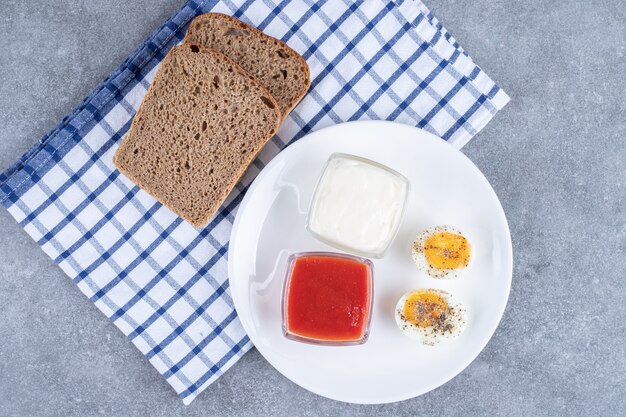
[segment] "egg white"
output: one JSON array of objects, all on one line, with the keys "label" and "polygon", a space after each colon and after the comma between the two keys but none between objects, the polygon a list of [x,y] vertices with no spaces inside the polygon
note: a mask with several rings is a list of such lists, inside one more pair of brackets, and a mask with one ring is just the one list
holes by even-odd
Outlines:
[{"label": "egg white", "polygon": [[428,346],[433,346],[440,342],[454,339],[460,335],[464,330],[467,324],[467,313],[465,307],[460,303],[456,301],[452,295],[444,291],[435,289],[427,289],[426,291],[435,293],[441,296],[447,304],[450,310],[449,314],[447,315],[445,323],[450,325],[450,328],[445,331],[432,326],[424,327],[419,327],[404,317],[404,306],[407,299],[413,292],[406,293],[401,297],[396,305],[395,312],[395,319],[398,326],[403,333],[410,338],[415,339]]},{"label": "egg white", "polygon": [[463,271],[468,268],[472,258],[470,254],[470,260],[467,266],[459,268],[440,269],[432,267],[428,262],[425,255],[424,247],[427,240],[433,234],[445,232],[461,235],[468,239],[460,230],[452,226],[444,225],[439,225],[428,228],[419,233],[412,245],[412,259],[418,268],[433,278],[442,279],[450,279],[457,278],[462,275]]}]

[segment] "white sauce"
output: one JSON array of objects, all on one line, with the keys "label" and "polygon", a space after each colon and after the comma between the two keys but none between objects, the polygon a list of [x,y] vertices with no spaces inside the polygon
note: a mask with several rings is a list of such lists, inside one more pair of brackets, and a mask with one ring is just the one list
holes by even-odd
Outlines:
[{"label": "white sauce", "polygon": [[309,229],[327,241],[360,252],[381,256],[394,236],[401,218],[408,188],[407,183],[394,174],[374,165],[362,161],[340,157],[331,160],[321,178],[309,217]]}]

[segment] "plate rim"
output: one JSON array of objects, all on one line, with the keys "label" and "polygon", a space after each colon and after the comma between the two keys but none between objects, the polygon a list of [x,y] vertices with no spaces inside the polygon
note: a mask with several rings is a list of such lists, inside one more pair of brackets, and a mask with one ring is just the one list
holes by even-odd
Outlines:
[{"label": "plate rim", "polygon": [[[241,215],[248,204],[255,190],[272,168],[296,149],[313,140],[311,136],[329,130],[343,128],[347,125],[391,125],[395,128],[414,130],[437,146],[448,147],[448,151],[453,151],[478,173],[489,187],[495,200],[506,230],[506,263],[505,270],[507,279],[506,286],[506,296],[498,313],[498,322],[490,333],[481,344],[476,354],[472,357],[448,378],[418,394],[400,395],[387,398],[364,402],[355,402],[343,399],[327,393],[320,393],[314,388],[300,382],[296,382],[289,376],[283,373],[275,364],[273,360],[269,358],[257,346],[257,350],[269,364],[283,376],[295,384],[317,395],[344,403],[357,404],[385,404],[403,401],[418,397],[444,385],[464,371],[483,351],[492,338],[501,323],[509,301],[512,284],[514,260],[511,233],[507,218],[499,198],[489,181],[478,167],[462,152],[443,139],[423,129],[413,126],[397,122],[382,120],[362,120],[339,123],[310,132],[295,142],[289,143],[265,165],[250,184],[238,208],[229,239],[228,255],[230,255],[230,249],[236,247],[237,237],[240,226]],[[231,296],[236,311],[243,328],[255,347],[254,339],[250,336],[252,332],[247,321],[242,319],[237,305],[241,303],[234,290],[234,261],[232,256],[228,256],[228,278]]]}]

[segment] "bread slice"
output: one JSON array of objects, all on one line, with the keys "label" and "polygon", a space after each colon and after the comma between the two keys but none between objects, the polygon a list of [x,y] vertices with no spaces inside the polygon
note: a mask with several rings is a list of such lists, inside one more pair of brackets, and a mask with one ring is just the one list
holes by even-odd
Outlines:
[{"label": "bread slice", "polygon": [[304,58],[282,41],[267,35],[257,29],[234,18],[220,13],[208,13],[196,17],[191,23],[186,34],[185,43],[199,44],[220,51],[232,59],[257,78],[270,92],[277,100],[284,118],[290,112],[306,93],[310,85],[310,75],[308,66]]},{"label": "bread slice", "polygon": [[252,76],[223,54],[194,44],[185,44],[173,48],[164,59],[131,125],[130,130],[117,150],[113,160],[115,165],[121,172],[162,203],[196,227],[204,226],[213,216],[257,154],[278,128],[281,118],[278,104],[268,91]]}]

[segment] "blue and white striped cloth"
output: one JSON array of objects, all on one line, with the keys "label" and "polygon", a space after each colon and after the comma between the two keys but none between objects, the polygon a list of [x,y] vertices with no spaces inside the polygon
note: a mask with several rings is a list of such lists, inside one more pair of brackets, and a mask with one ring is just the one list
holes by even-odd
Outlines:
[{"label": "blue and white striped cloth", "polygon": [[[478,67],[420,1],[331,1],[226,0],[222,1],[190,1],[151,36],[73,112],[0,177],[0,201],[27,232],[95,304],[125,334],[169,382],[187,405],[253,346],[238,321],[229,292],[227,276],[227,255],[229,235],[236,210],[248,185],[262,167],[287,144],[316,129],[349,120],[366,119],[387,119],[418,126],[438,135],[459,149],[478,133],[507,102],[509,97]],[[211,10],[233,15],[286,42],[306,58],[313,76],[310,91],[290,115],[208,226],[199,230],[186,223],[115,170],[111,160],[166,52],[183,38],[187,25],[194,16]]]}]

